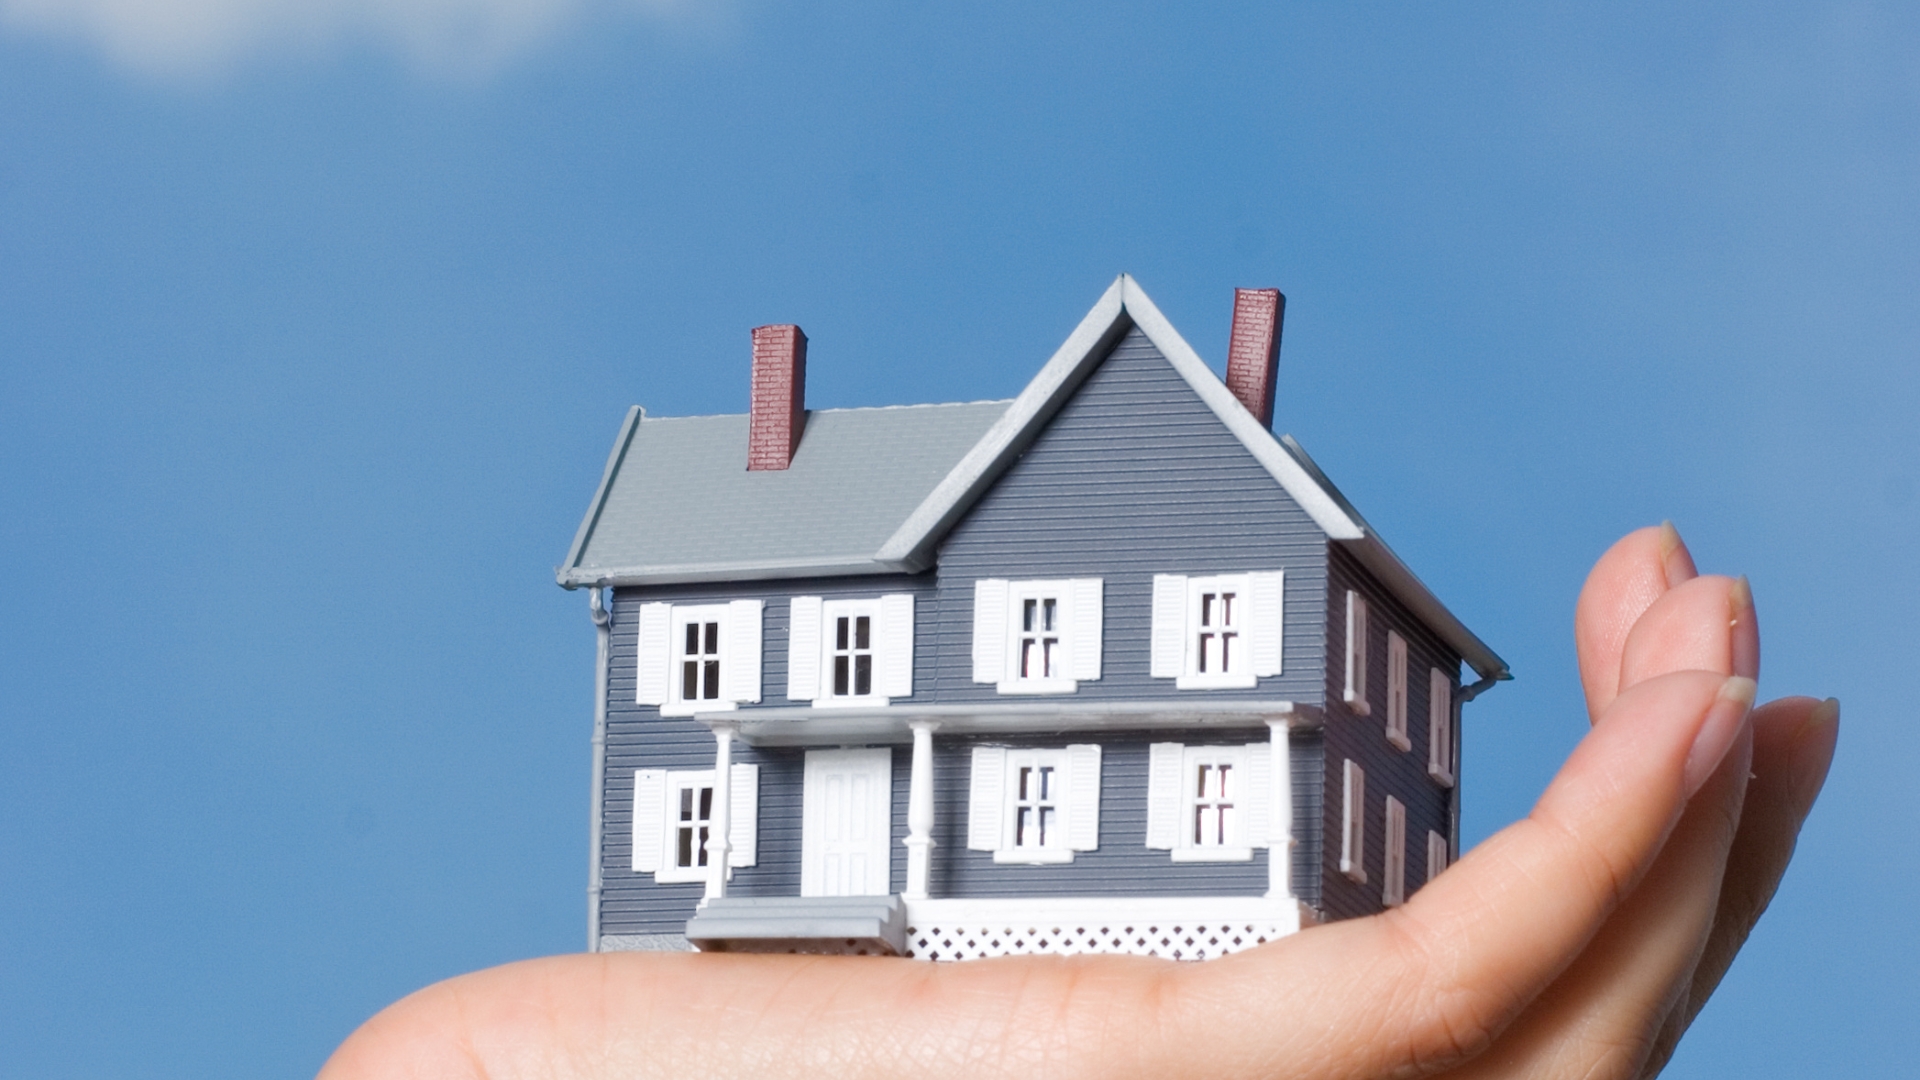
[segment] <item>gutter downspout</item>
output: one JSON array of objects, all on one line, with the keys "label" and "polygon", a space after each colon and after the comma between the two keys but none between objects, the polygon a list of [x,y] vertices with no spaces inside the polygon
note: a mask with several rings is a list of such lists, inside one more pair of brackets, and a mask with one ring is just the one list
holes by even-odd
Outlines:
[{"label": "gutter downspout", "polygon": [[600,952],[600,916],[602,885],[602,847],[604,780],[608,710],[611,612],[606,603],[605,588],[595,587],[589,590],[590,616],[596,630],[595,696],[590,815],[590,857],[588,893],[588,952]]},{"label": "gutter downspout", "polygon": [[1504,669],[1461,688],[1454,696],[1451,721],[1453,729],[1452,745],[1455,759],[1453,763],[1454,781],[1450,796],[1449,866],[1460,858],[1460,822],[1463,755],[1461,751],[1462,721],[1464,706],[1501,681],[1511,680],[1512,676]]}]

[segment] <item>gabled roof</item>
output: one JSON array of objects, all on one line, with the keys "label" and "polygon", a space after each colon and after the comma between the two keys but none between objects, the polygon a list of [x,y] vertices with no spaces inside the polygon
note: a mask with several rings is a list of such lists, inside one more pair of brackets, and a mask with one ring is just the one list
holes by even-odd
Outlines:
[{"label": "gabled roof", "polygon": [[647,420],[637,406],[631,410],[558,580],[566,588],[920,571],[931,565],[939,540],[1020,455],[1129,328],[1138,327],[1253,457],[1332,540],[1346,548],[1485,678],[1508,678],[1506,664],[1452,615],[1384,543],[1291,437],[1277,438],[1243,406],[1175,330],[1130,275],[1120,275],[1027,387],[1012,402],[810,411],[799,449],[788,471],[749,472],[745,469],[746,415]]}]

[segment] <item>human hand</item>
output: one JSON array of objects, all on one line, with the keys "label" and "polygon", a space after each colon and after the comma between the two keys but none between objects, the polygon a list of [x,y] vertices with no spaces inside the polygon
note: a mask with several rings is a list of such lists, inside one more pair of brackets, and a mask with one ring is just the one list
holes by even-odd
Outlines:
[{"label": "human hand", "polygon": [[580,1080],[658,1076],[1047,1076],[1562,1077],[1631,1079],[1656,1073],[1724,973],[1773,893],[1832,759],[1839,704],[1792,697],[1752,708],[1760,640],[1745,580],[1699,576],[1678,536],[1666,525],[1626,536],[1596,564],[1576,607],[1576,643],[1593,727],[1528,816],[1484,842],[1396,909],[1325,926],[1198,965],[1120,956],[1016,957],[948,964],[872,958],[618,953],[555,957],[512,964],[438,983],[387,1008],[350,1037],[321,1071],[321,1080],[403,1077]]}]

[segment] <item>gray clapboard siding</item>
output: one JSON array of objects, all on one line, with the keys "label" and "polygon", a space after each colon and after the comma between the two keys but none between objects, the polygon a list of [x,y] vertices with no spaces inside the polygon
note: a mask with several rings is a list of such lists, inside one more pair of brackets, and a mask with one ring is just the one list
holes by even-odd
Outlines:
[{"label": "gray clapboard siding", "polygon": [[[949,535],[938,556],[938,599],[927,635],[935,648],[938,697],[943,701],[996,701],[993,686],[971,682],[972,583],[979,578],[1101,577],[1105,581],[1103,678],[1081,683],[1075,700],[1132,700],[1202,694],[1212,698],[1259,697],[1318,703],[1323,694],[1326,537],[1185,383],[1137,328],[1122,339],[1023,456],[999,479]],[[1284,672],[1244,691],[1176,691],[1172,680],[1148,677],[1151,582],[1154,573],[1210,573],[1285,569]]]},{"label": "gray clapboard siding", "polygon": [[[1356,917],[1381,911],[1385,848],[1384,798],[1391,793],[1406,805],[1405,895],[1411,896],[1426,878],[1426,833],[1430,828],[1447,837],[1450,825],[1450,794],[1427,775],[1429,669],[1439,667],[1457,690],[1460,660],[1345,551],[1331,544],[1329,567],[1325,750],[1325,815],[1321,830],[1325,913],[1334,918]],[[1366,772],[1366,885],[1356,884],[1339,871],[1343,760],[1357,761]],[[1369,605],[1367,675],[1370,715],[1358,716],[1344,705],[1345,595],[1348,589],[1358,590]],[[1408,650],[1408,734],[1413,746],[1405,753],[1394,748],[1385,738],[1387,687],[1387,633],[1391,628],[1404,636]]]},{"label": "gray clapboard siding", "polygon": [[[841,579],[803,579],[614,590],[602,839],[602,933],[610,935],[682,932],[705,890],[699,883],[657,885],[651,875],[632,872],[632,783],[635,769],[703,770],[712,768],[715,741],[708,729],[687,717],[661,717],[657,708],[635,704],[638,608],[644,602],[699,603],[752,598],[764,598],[761,707],[785,707],[789,600],[790,596],[867,597],[900,592],[916,594],[916,623],[926,618],[920,609],[932,607],[932,577],[922,576],[875,576]],[[761,765],[756,866],[735,869],[729,892],[741,896],[793,896],[799,893],[803,756],[799,752],[763,750],[735,743],[734,761]],[[916,632],[916,695],[932,691],[932,665]],[[904,763],[896,751],[896,825],[904,830]],[[904,858],[895,856],[896,890],[903,884]]]}]

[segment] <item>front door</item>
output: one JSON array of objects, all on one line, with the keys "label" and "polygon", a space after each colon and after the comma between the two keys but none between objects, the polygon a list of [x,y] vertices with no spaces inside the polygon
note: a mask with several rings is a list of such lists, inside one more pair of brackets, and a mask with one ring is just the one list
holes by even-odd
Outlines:
[{"label": "front door", "polygon": [[890,890],[891,788],[891,749],[809,750],[804,761],[802,896],[887,895]]}]

